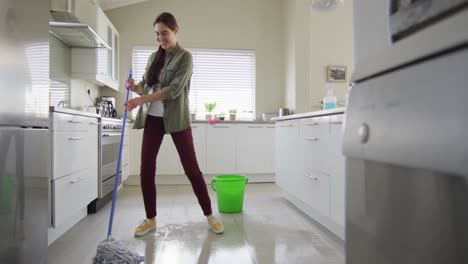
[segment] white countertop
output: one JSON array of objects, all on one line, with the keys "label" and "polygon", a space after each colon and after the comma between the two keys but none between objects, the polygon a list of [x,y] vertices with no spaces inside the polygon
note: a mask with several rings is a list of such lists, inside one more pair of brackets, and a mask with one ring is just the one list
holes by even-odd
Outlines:
[{"label": "white countertop", "polygon": [[100,118],[101,116],[97,114],[83,111],[75,110],[75,109],[56,107],[51,105],[49,110],[52,112],[55,112],[69,114],[85,116],[92,117]]},{"label": "white countertop", "polygon": [[336,108],[325,110],[316,111],[312,112],[302,113],[284,116],[280,117],[273,118],[270,120],[275,121],[281,121],[286,120],[303,118],[321,116],[344,114],[346,108],[344,107],[339,107],[341,108]]}]

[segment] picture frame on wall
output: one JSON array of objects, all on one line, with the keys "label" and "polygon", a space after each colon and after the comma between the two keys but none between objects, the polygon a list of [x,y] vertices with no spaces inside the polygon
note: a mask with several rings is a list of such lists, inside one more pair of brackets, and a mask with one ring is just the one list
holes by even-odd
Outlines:
[{"label": "picture frame on wall", "polygon": [[343,65],[328,65],[327,68],[327,82],[334,83],[342,83],[347,81],[347,66]]}]

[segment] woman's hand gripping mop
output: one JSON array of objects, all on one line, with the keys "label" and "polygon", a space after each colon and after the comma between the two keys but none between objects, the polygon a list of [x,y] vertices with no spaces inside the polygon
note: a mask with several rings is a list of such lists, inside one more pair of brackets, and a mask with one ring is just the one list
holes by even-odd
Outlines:
[{"label": "woman's hand gripping mop", "polygon": [[[110,263],[114,264],[119,263],[123,264],[138,263],[144,261],[144,257],[139,255],[132,251],[127,248],[124,242],[116,240],[111,237],[116,198],[117,191],[120,174],[119,170],[121,165],[122,155],[122,150],[125,132],[127,113],[124,109],[122,124],[122,131],[120,141],[118,160],[116,170],[116,174],[113,192],[112,197],[112,204],[109,222],[107,238],[103,241],[99,243],[97,247],[97,251],[96,256],[93,260],[93,264],[102,263]],[[126,86],[126,102],[129,98],[129,92],[130,88]],[[128,79],[132,78],[132,70],[130,69],[128,73]]]}]

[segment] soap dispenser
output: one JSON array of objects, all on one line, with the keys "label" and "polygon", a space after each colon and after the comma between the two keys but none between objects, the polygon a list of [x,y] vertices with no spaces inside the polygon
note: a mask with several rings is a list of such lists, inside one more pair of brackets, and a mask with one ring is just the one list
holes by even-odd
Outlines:
[{"label": "soap dispenser", "polygon": [[332,84],[328,83],[327,86],[327,95],[324,97],[323,102],[324,110],[335,108],[337,107],[337,98],[333,93],[333,88]]}]

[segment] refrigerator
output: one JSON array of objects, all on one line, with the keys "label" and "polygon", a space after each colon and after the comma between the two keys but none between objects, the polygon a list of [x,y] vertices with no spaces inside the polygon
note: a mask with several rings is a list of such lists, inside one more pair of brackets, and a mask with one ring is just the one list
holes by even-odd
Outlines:
[{"label": "refrigerator", "polygon": [[468,87],[466,79],[468,71],[468,0],[393,0],[389,1],[354,1],[356,65],[345,121],[343,152],[346,158],[346,264],[409,264],[468,263],[468,103]]},{"label": "refrigerator", "polygon": [[47,230],[49,225],[48,202],[50,165],[49,136],[48,128],[49,124],[48,112],[49,104],[49,36],[48,32],[49,10],[49,2],[45,0],[34,1],[18,0],[5,0],[0,2],[0,109],[0,263],[47,263]]}]

